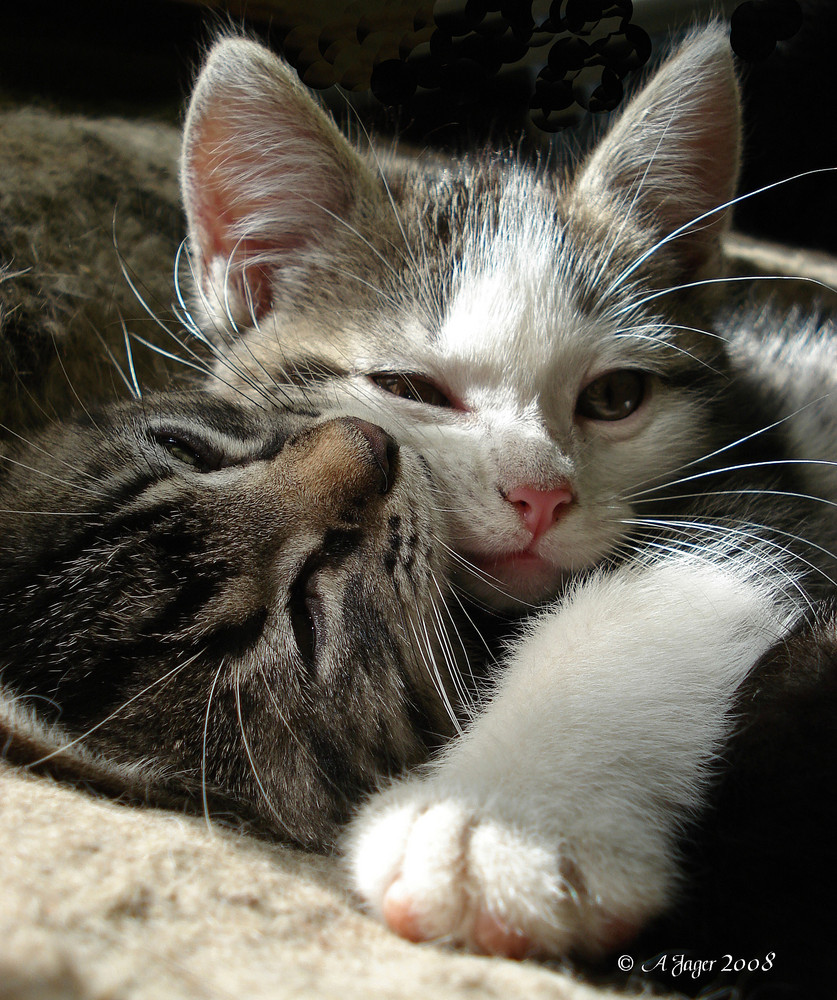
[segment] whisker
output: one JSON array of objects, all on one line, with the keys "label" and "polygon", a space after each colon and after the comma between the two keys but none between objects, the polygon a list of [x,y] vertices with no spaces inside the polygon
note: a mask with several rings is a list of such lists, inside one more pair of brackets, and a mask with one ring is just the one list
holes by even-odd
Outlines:
[{"label": "whisker", "polygon": [[[730,339],[712,331],[697,327],[687,326],[681,323],[670,323],[655,320],[642,324],[638,327],[621,327],[615,334],[615,339],[629,339],[633,336],[636,329],[647,329],[649,325],[660,330],[677,330],[685,332],[697,333],[708,338],[718,340],[726,344],[730,343]],[[663,346],[668,346],[668,342],[662,341]]]},{"label": "whisker", "polygon": [[[100,482],[99,478],[91,474],[81,467],[70,462],[40,445],[35,440],[26,437],[12,428],[4,424],[0,424],[0,431],[22,442],[28,449],[39,453],[70,470],[78,475],[86,477],[96,483]],[[64,485],[72,485],[68,480]]]},{"label": "whisker", "polygon": [[[632,339],[648,341],[655,344],[660,350],[669,349],[677,352],[687,357],[706,368],[714,374],[724,378],[724,374],[705,361],[684,348],[677,344],[648,335],[643,335],[632,331],[629,336]],[[625,338],[625,334],[621,332],[616,334],[616,338]]]},{"label": "whisker", "polygon": [[[777,563],[758,551],[758,546],[766,546],[781,553],[789,559],[799,562],[820,573],[829,581],[830,577],[799,554],[760,533],[747,531],[727,525],[714,525],[699,521],[680,520],[675,518],[656,519],[648,517],[641,520],[643,525],[652,525],[669,530],[679,528],[685,532],[702,531],[720,538],[726,541],[735,540],[737,549],[747,554],[748,560],[755,560],[770,570],[771,574],[777,573],[782,577],[795,589],[809,609],[813,610],[813,604],[802,586],[781,564]],[[757,547],[744,549],[738,543],[739,538],[758,543]],[[700,551],[700,541],[687,537],[687,544]],[[637,523],[629,519],[624,519],[626,524]]]},{"label": "whisker", "polygon": [[680,226],[642,254],[620,275],[614,281],[605,292],[603,298],[609,298],[623,282],[639,269],[643,263],[669,243],[681,236],[692,231],[694,227],[743,201],[781,186],[804,178],[837,171],[837,167],[825,167],[802,172],[765,185],[755,190],[735,197],[721,204]]},{"label": "whisker", "polygon": [[[747,488],[748,489],[739,489],[721,490],[682,494],[672,496],[666,495],[666,500],[684,500],[715,496],[773,496],[804,500],[822,504],[828,506],[837,507],[837,502],[815,495],[783,490]],[[633,501],[637,503],[653,503],[658,502],[658,498],[652,497],[648,497]]]},{"label": "whisker", "polygon": [[241,708],[240,685],[240,673],[237,667],[234,673],[234,687],[237,717],[239,730],[251,771],[266,806],[278,826],[293,840],[293,832],[285,822],[279,813],[273,801],[265,788],[258,770],[246,733]]},{"label": "whisker", "polygon": [[[642,491],[622,498],[631,501],[660,489],[667,488],[721,474],[749,469],[761,469],[780,466],[813,466],[835,468],[837,463],[824,460],[808,459],[777,459],[748,463],[743,463],[709,470],[668,482],[662,486]],[[834,506],[834,502],[822,500],[825,503]]]},{"label": "whisker", "polygon": [[45,471],[29,465],[24,462],[14,459],[6,455],[0,454],[0,460],[16,466],[49,480],[60,484],[63,486],[69,486],[87,493],[97,498],[103,498],[107,497],[107,492],[95,490],[77,483],[62,479]]},{"label": "whisker", "polygon": [[[60,368],[66,382],[72,394],[80,408],[96,427],[96,424],[84,401],[78,393],[75,385],[67,370],[61,353],[53,335],[53,345],[57,362]],[[41,412],[46,412],[43,408]]]},{"label": "whisker", "polygon": [[657,290],[646,295],[638,300],[630,302],[620,310],[616,310],[615,315],[619,316],[642,307],[648,303],[677,291],[713,285],[733,283],[760,281],[783,281],[804,282],[834,292],[835,288],[820,280],[812,277],[801,275],[774,275],[723,276],[716,278],[710,278],[687,282]]},{"label": "whisker", "polygon": [[[253,352],[247,337],[226,340],[228,332],[216,326],[216,331],[226,344],[227,350],[222,352],[204,333],[197,324],[185,304],[180,286],[179,272],[180,250],[176,259],[175,285],[176,293],[182,312],[179,316],[189,332],[208,348],[215,361],[268,401],[272,399],[263,386],[249,374],[246,368],[233,364],[233,358],[237,357],[236,350],[243,347],[252,360],[262,369],[268,382],[272,382],[272,376],[259,361]],[[186,259],[191,273],[193,286],[198,290],[201,300],[206,304],[207,298],[198,280],[190,252],[186,249]],[[216,368],[206,367],[207,374],[233,389],[249,401],[254,402],[241,388],[221,378]],[[237,332],[237,328],[233,322],[233,330]],[[207,315],[211,313],[207,305]]]},{"label": "whisker", "polygon": [[[130,374],[130,379],[129,390],[132,386],[132,393],[135,399],[142,400],[142,392],[139,385],[135,368],[130,337],[124,319],[120,317]],[[117,370],[124,376],[120,368],[117,365]]]},{"label": "whisker", "polygon": [[[479,640],[487,656],[487,662],[493,661],[496,656],[496,650],[492,649],[479,629],[461,598],[454,588],[449,588],[449,592],[458,605],[460,612],[470,625],[474,634]],[[466,665],[472,686],[476,690],[477,682],[466,647],[448,602],[444,602],[444,606],[461,646],[463,654],[463,661]],[[434,577],[434,582],[438,589],[438,585]]]},{"label": "whisker", "polygon": [[207,776],[207,746],[210,712],[215,690],[220,676],[225,664],[223,659],[215,672],[207,699],[207,707],[205,713],[202,740],[201,769],[201,790],[203,813],[207,829],[214,834],[214,829],[212,825],[209,807],[206,774]]},{"label": "whisker", "polygon": [[[808,538],[777,527],[739,518],[735,518],[736,522],[756,530],[755,538],[763,538],[759,531],[767,532],[784,537],[820,552],[831,560],[837,562],[837,554]],[[821,576],[832,585],[837,587],[837,582],[819,566],[806,560],[800,555],[789,548],[787,551],[793,558],[805,561],[807,566]],[[709,530],[712,526],[705,522],[716,520],[723,523],[719,527],[724,528],[728,518],[701,515],[701,523]],[[668,515],[656,515],[656,519],[664,519],[668,524]]]},{"label": "whisker", "polygon": [[426,622],[420,618],[419,623],[423,632],[420,635],[412,616],[409,617],[409,625],[415,640],[417,647],[447,714],[457,733],[461,735],[462,731],[457,715],[450,701],[445,684],[442,679],[435,657],[432,652],[432,647],[427,630]]},{"label": "whisker", "polygon": [[[469,717],[473,717],[474,707],[471,703],[470,695],[465,684],[449,634],[444,622],[440,608],[446,612],[454,628],[455,624],[447,606],[443,593],[434,575],[432,581],[439,596],[440,604],[434,603],[432,609],[434,617],[434,628],[448,669],[448,673],[450,677],[461,708]],[[465,654],[464,642],[462,648]]]},{"label": "whisker", "polygon": [[[715,450],[683,464],[663,474],[647,478],[634,485],[642,486],[657,479],[661,479],[665,475],[671,475],[693,466],[707,461],[772,430],[793,419],[804,411],[828,398],[830,394],[824,394],[801,406],[793,412],[782,417],[772,423],[762,427],[720,447]],[[629,495],[623,495],[623,499],[633,499],[644,494],[640,492]],[[675,481],[663,483],[663,487],[655,487],[658,489],[679,484]]]},{"label": "whisker", "polygon": [[[136,334],[130,334],[131,337],[159,355],[204,374],[218,377],[216,373],[163,322],[151,308],[134,283],[120,254],[118,259],[124,277],[140,305],[153,322],[171,339],[195,358],[193,362],[165,350]],[[188,327],[192,335],[211,350],[215,350],[209,341],[202,333],[196,334],[197,326],[193,321]],[[175,286],[178,299],[183,305],[183,300],[176,274]],[[179,266],[182,242],[175,257],[175,267]],[[196,281],[195,286],[203,298],[203,291]],[[258,391],[258,385],[251,386]]]},{"label": "whisker", "polygon": [[[460,567],[505,598],[512,599],[512,595],[502,588],[498,579],[475,565],[439,538],[439,543],[449,554],[454,562]],[[539,605],[528,602],[518,597],[514,597],[515,602],[531,609],[537,609]]]},{"label": "whisker", "polygon": [[162,677],[156,678],[142,689],[124,702],[96,724],[90,727],[83,733],[35,761],[28,764],[27,768],[37,767],[71,748],[88,737],[117,716],[129,706],[154,688],[167,682],[179,672],[189,666],[205,653],[207,649],[202,649],[187,660],[170,669]]},{"label": "whisker", "polygon": [[299,738],[285,714],[277,698],[269,679],[264,672],[260,670],[260,676],[269,699],[273,706],[279,719],[289,735],[303,755],[313,765],[314,770],[318,772],[327,784],[344,799],[346,799],[346,793],[340,786],[336,784],[311,751]]}]

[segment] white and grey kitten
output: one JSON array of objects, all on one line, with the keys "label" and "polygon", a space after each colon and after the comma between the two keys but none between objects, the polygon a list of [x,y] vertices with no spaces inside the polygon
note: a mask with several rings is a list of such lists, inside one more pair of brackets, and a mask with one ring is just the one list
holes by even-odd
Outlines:
[{"label": "white and grey kitten", "polygon": [[[430,163],[360,155],[345,141],[281,63],[255,44],[230,39],[214,49],[196,89],[184,145],[184,182],[197,284],[195,331],[221,356],[215,393],[146,398],[47,431],[16,449],[2,488],[3,731],[22,754],[53,753],[82,770],[156,794],[184,794],[255,814],[277,831],[309,845],[329,844],[353,799],[382,776],[422,760],[429,740],[450,730],[457,666],[445,691],[431,676],[448,655],[447,544],[456,543],[459,582],[478,599],[518,611],[542,603],[498,673],[494,696],[428,770],[375,797],[356,822],[349,851],[356,887],[397,932],[503,954],[600,954],[645,927],[652,943],[762,947],[791,910],[800,941],[827,918],[834,879],[828,785],[837,771],[830,740],[835,653],[833,613],[823,604],[812,627],[799,613],[828,590],[834,519],[811,495],[835,498],[826,460],[832,459],[834,350],[831,327],[801,318],[718,310],[711,286],[681,287],[717,275],[723,203],[733,192],[738,154],[736,89],[724,37],[714,28],[688,42],[634,100],[613,130],[576,171],[557,176],[503,159]],[[5,284],[2,318],[24,333],[66,329],[38,311],[39,283],[18,294],[19,277]],[[377,477],[381,435],[341,417],[370,417],[404,443],[398,480]],[[323,462],[323,439],[339,445],[337,462]],[[27,242],[20,226],[12,254]]]},{"label": "white and grey kitten", "polygon": [[692,34],[636,95],[608,133],[573,171],[539,170],[502,157],[445,161],[364,155],[347,142],[280,61],[253,42],[230,38],[215,45],[197,82],[184,133],[182,180],[195,278],[193,324],[223,354],[218,373],[238,390],[269,394],[290,382],[318,390],[335,410],[371,419],[426,456],[456,544],[457,582],[482,601],[507,609],[549,601],[510,649],[491,699],[429,769],[375,796],[355,822],[347,847],[355,886],[373,910],[407,938],[442,938],[496,953],[597,954],[612,949],[668,910],[682,888],[681,834],[707,808],[714,770],[735,729],[733,717],[757,660],[783,641],[811,599],[830,591],[835,532],[834,332],[830,325],[724,307],[721,249],[740,159],[739,92],[725,33],[716,25]]}]

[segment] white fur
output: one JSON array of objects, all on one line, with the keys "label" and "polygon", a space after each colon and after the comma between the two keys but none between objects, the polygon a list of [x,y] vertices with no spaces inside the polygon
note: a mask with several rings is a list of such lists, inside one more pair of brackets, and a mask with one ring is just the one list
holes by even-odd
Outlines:
[{"label": "white fur", "polygon": [[793,603],[741,565],[681,556],[642,568],[625,568],[610,576],[599,575],[579,586],[559,607],[537,618],[511,656],[495,697],[468,734],[451,744],[426,776],[405,779],[372,800],[354,823],[348,853],[354,885],[373,910],[383,916],[388,891],[407,901],[424,938],[445,937],[478,949],[474,928],[483,913],[524,935],[531,949],[552,955],[575,950],[593,953],[613,945],[614,926],[635,930],[670,904],[678,885],[676,839],[682,824],[703,802],[716,752],[730,729],[729,711],[734,692],[760,654],[785,633]]}]

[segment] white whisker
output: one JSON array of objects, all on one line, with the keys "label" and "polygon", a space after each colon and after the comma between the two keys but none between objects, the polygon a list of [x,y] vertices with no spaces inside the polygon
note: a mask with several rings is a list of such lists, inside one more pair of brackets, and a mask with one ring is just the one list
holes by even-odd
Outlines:
[{"label": "white whisker", "polygon": [[246,733],[241,707],[240,684],[240,677],[238,667],[236,667],[234,677],[234,686],[237,718],[239,731],[252,774],[267,809],[279,828],[293,839],[293,831],[288,827],[263,783]]},{"label": "white whisker", "polygon": [[[823,460],[809,459],[776,459],[757,462],[745,463],[715,468],[666,483],[664,488],[668,488],[686,483],[704,479],[711,476],[751,469],[764,469],[774,467],[799,466],[810,466],[835,468],[837,463]],[[632,494],[623,499],[633,501],[654,491],[653,488]],[[834,502],[822,501],[832,506],[837,506]],[[657,491],[664,487],[656,487]]]},{"label": "white whisker", "polygon": [[768,275],[726,276],[715,278],[710,278],[687,282],[657,290],[646,295],[638,300],[630,302],[620,310],[616,311],[615,315],[619,316],[639,308],[649,303],[672,293],[689,289],[721,284],[761,281],[785,281],[802,282],[816,286],[832,292],[837,290],[825,282],[812,277],[801,275],[787,275],[774,274]]},{"label": "white whisker", "polygon": [[[797,180],[818,175],[837,171],[836,167],[825,167],[802,172],[787,178],[767,184],[753,191],[742,194],[714,207],[677,228],[638,257],[636,261],[613,281],[602,297],[609,298],[623,282],[639,269],[643,263],[669,243],[683,235],[690,233],[701,223],[721,213],[743,201]],[[825,287],[830,287],[823,283],[817,282]]]},{"label": "white whisker", "polygon": [[162,676],[155,679],[138,692],[124,702],[97,723],[85,730],[85,732],[38,759],[28,764],[27,768],[33,768],[39,766],[76,745],[87,738],[117,716],[128,707],[155,687],[163,685],[182,670],[189,666],[205,653],[207,649],[202,649],[187,660],[173,667]]},{"label": "white whisker", "polygon": [[201,794],[203,814],[206,826],[210,833],[215,833],[212,825],[209,807],[207,787],[207,746],[209,723],[211,707],[216,687],[221,673],[225,666],[223,659],[214,674],[207,698],[207,705],[204,720],[202,739],[201,766]]}]

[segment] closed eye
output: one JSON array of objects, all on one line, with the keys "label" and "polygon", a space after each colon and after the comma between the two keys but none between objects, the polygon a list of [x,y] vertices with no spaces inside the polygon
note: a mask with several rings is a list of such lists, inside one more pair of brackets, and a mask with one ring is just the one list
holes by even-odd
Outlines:
[{"label": "closed eye", "polygon": [[432,381],[420,375],[409,373],[382,372],[370,374],[369,378],[380,388],[386,392],[404,399],[436,407],[453,408],[455,405],[448,395]]},{"label": "closed eye", "polygon": [[316,591],[314,573],[317,563],[309,559],[303,566],[301,571],[289,589],[288,614],[295,645],[303,664],[309,671],[315,668],[319,648],[323,640],[325,615],[322,601]]}]

